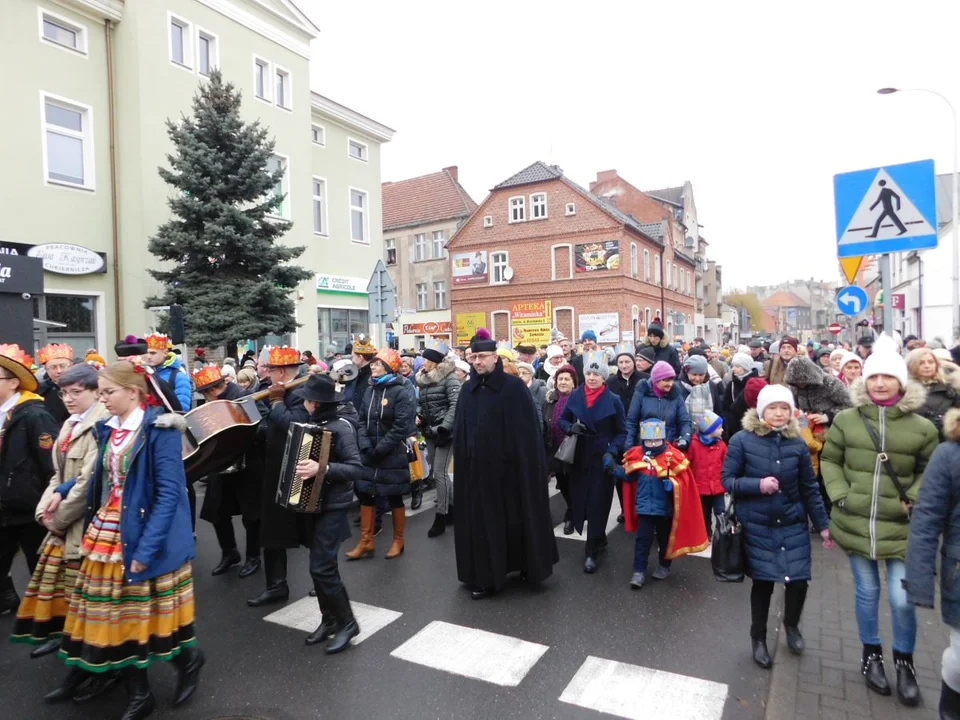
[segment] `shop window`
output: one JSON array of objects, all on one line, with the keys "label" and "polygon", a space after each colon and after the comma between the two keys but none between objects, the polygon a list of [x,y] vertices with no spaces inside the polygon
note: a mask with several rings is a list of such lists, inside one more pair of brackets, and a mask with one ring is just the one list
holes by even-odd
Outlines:
[{"label": "shop window", "polygon": [[[75,357],[82,358],[88,349],[97,348],[96,298],[88,296],[48,294],[33,298],[34,318],[53,324],[38,323],[34,333],[35,346],[38,348],[50,343],[67,343],[73,348]],[[103,348],[98,348],[103,355]]]}]

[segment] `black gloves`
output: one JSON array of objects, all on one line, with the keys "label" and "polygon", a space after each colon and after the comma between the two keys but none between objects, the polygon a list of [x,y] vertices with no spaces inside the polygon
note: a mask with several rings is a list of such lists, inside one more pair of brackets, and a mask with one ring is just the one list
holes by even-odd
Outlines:
[{"label": "black gloves", "polygon": [[582,423],[576,420],[571,426],[568,434],[573,435],[582,435],[586,433],[587,427]]}]

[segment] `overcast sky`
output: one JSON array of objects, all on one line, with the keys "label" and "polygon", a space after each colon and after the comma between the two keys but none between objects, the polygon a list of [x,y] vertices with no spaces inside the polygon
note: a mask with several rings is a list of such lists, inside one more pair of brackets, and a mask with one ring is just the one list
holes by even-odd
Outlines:
[{"label": "overcast sky", "polygon": [[812,0],[800,5],[763,1],[580,2],[517,0],[334,3],[298,0],[322,32],[313,45],[312,89],[396,129],[396,137],[383,148],[383,180],[401,180],[457,164],[462,183],[478,203],[493,185],[538,159],[560,165],[567,176],[586,187],[599,170],[612,169],[642,190],[692,182],[703,236],[710,242],[709,257],[722,263],[725,289],[797,278],[837,279],[832,179],[835,173],[934,157],[938,173],[952,173],[953,129],[949,108],[938,98],[920,93],[879,96],[874,91],[884,86],[933,88],[960,106],[957,37],[960,26],[960,3],[955,0]]}]

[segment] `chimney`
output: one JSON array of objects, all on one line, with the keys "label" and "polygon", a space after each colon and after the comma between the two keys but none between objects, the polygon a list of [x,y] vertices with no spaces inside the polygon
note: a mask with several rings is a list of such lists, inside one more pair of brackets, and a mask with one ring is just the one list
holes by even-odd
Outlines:
[{"label": "chimney", "polygon": [[442,169],[447,172],[451,175],[454,180],[458,182],[458,166],[450,166]]}]

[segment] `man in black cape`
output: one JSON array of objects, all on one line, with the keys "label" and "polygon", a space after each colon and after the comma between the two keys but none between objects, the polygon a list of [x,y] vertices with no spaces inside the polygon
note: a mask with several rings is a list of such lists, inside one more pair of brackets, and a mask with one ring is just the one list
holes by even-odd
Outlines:
[{"label": "man in black cape", "polygon": [[470,587],[474,599],[485,598],[505,586],[508,572],[518,572],[530,583],[539,583],[552,574],[552,567],[559,559],[549,507],[544,450],[532,397],[521,378],[504,373],[502,361],[496,354],[496,343],[482,327],[471,341],[473,372],[459,395],[454,428],[455,506],[455,544],[459,580]]}]

